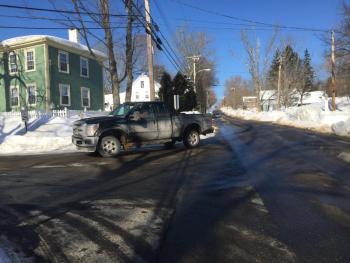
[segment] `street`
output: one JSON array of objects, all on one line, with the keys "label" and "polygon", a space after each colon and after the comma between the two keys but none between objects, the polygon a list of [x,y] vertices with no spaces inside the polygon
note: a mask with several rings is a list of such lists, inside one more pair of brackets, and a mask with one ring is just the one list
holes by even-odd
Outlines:
[{"label": "street", "polygon": [[147,147],[124,153],[115,158],[101,158],[93,154],[71,153],[52,155],[0,156],[0,246],[6,251],[14,251],[13,257],[25,262],[350,262],[350,164],[337,157],[340,153],[350,151],[350,141],[339,137],[264,123],[245,121],[224,117],[216,121],[220,131],[216,136],[203,140],[198,148],[188,150],[181,144],[176,144],[174,148],[167,149],[162,146]]}]

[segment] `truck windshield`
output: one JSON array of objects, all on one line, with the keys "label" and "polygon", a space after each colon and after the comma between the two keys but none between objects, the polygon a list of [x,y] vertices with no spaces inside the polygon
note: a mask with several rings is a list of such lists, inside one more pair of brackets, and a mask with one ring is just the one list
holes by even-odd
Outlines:
[{"label": "truck windshield", "polygon": [[122,104],[120,105],[116,108],[116,109],[109,113],[109,115],[118,116],[118,117],[122,117],[126,116],[129,112],[134,106],[135,105],[127,104]]}]

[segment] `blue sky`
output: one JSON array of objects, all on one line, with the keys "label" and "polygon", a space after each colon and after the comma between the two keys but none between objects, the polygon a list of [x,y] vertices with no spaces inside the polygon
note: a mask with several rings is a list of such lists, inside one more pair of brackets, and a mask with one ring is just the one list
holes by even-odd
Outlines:
[{"label": "blue sky", "polygon": [[[246,67],[243,62],[245,55],[240,39],[240,26],[229,24],[242,22],[202,12],[182,5],[176,0],[150,0],[152,15],[159,25],[161,30],[172,44],[172,35],[178,27],[185,24],[195,31],[207,32],[213,41],[211,47],[215,52],[215,56],[217,67],[217,78],[220,86],[231,76],[238,75],[249,78]],[[341,13],[341,0],[291,0],[287,1],[275,0],[216,0],[178,0],[189,4],[220,13],[241,18],[275,24],[299,27],[306,27],[328,29],[333,28],[338,24]],[[296,50],[301,54],[305,48],[309,49],[318,76],[325,78],[325,74],[320,67],[323,62],[323,54],[327,47],[320,39],[320,34],[312,32],[282,31],[278,34],[280,38],[290,38],[294,40]],[[49,21],[35,21],[4,17],[10,15],[24,15],[53,16],[53,14],[32,12],[29,14],[19,10],[0,8],[0,26],[9,25],[32,26],[60,26]],[[0,29],[2,39],[29,34],[49,34],[67,38],[67,30],[40,30]],[[39,7],[52,7],[44,0],[38,1],[13,0],[11,1],[0,1],[3,4],[23,5]],[[259,31],[255,32],[264,47],[272,31]],[[160,60],[167,65],[170,72],[175,73],[175,69],[162,55]],[[223,85],[215,88],[219,99],[223,94]],[[64,0],[58,1],[61,5]],[[197,21],[186,21],[187,20],[199,20]]]}]

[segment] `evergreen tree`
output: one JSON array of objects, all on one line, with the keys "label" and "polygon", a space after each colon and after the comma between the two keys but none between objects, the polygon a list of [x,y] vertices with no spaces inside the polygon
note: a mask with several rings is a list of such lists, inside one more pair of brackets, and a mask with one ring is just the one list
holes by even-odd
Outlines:
[{"label": "evergreen tree", "polygon": [[180,96],[179,100],[180,104],[180,108],[179,111],[187,111],[191,110],[196,107],[196,95],[194,91],[193,86],[186,77],[180,73],[177,73],[173,80],[174,90],[174,95],[178,95]]},{"label": "evergreen tree", "polygon": [[314,90],[314,84],[313,86],[314,80],[314,71],[311,64],[311,58],[307,48],[304,53],[303,67],[304,83],[304,90],[307,91],[305,92]]},{"label": "evergreen tree", "polygon": [[273,57],[270,68],[268,74],[268,82],[267,89],[275,90],[277,89],[278,73],[280,61],[281,53],[279,49],[276,49],[276,51]]},{"label": "evergreen tree", "polygon": [[159,90],[159,95],[160,99],[164,102],[171,108],[173,108],[173,85],[171,77],[169,73],[165,72],[163,72],[160,82],[161,86]]}]

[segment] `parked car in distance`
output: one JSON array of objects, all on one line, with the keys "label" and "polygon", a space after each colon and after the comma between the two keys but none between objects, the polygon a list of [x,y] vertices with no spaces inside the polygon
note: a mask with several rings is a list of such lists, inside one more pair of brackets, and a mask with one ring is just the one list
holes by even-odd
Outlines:
[{"label": "parked car in distance", "polygon": [[92,152],[96,151],[103,157],[109,157],[116,156],[122,149],[126,150],[134,146],[140,146],[144,144],[148,144],[163,143],[169,146],[174,144],[178,141],[183,141],[184,145],[189,148],[193,148],[198,146],[200,142],[200,134],[204,135],[213,132],[212,121],[211,115],[201,114],[178,114],[172,109],[162,102],[132,102],[122,104],[113,111],[107,116],[88,118],[76,121],[73,126],[73,131],[72,142],[76,145],[78,149]]},{"label": "parked car in distance", "polygon": [[221,118],[222,116],[222,112],[219,110],[214,110],[212,114],[213,118]]}]

